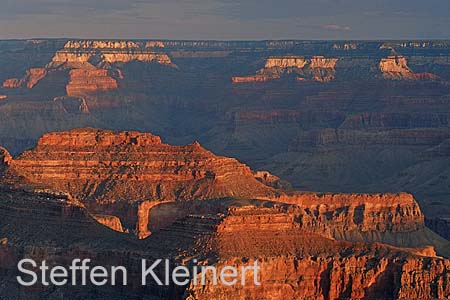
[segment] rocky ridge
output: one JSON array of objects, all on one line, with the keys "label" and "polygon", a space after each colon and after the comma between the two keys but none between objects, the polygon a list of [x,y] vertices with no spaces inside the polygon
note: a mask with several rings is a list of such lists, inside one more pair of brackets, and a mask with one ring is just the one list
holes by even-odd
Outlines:
[{"label": "rocky ridge", "polygon": [[257,75],[245,77],[233,77],[231,82],[235,83],[250,82],[267,81],[291,75],[296,77],[298,81],[309,80],[323,82],[327,82],[332,80],[335,78],[336,72],[335,67],[338,59],[334,58],[326,58],[322,56],[314,56],[309,59],[299,56],[287,56],[285,57],[271,57],[266,60],[264,68],[257,71]]},{"label": "rocky ridge", "polygon": [[[0,211],[7,216],[6,223],[0,223],[0,236],[7,245],[0,249],[2,256],[20,257],[22,246],[35,245],[32,257],[49,258],[55,263],[65,261],[48,243],[53,243],[68,250],[67,258],[82,252],[107,265],[118,262],[134,270],[139,257],[171,257],[189,264],[195,258],[202,263],[214,264],[220,269],[226,265],[241,266],[258,259],[261,265],[260,279],[262,286],[214,286],[209,284],[202,288],[189,284],[185,289],[161,288],[154,286],[121,289],[119,295],[154,295],[155,299],[276,299],[284,298],[295,299],[444,299],[449,296],[449,261],[439,255],[450,256],[450,245],[424,227],[424,216],[411,194],[324,194],[286,191],[269,187],[278,179],[265,172],[255,173],[248,167],[233,159],[214,155],[196,143],[185,146],[171,146],[163,143],[158,136],[137,132],[118,132],[88,128],[47,134],[42,137],[35,148],[13,158],[4,150],[0,154],[3,168],[2,182],[10,187],[0,189]],[[171,221],[155,232],[151,232],[152,212],[159,208]],[[98,299],[111,299],[111,290],[102,289],[95,292]],[[145,240],[136,245],[129,235],[120,233],[128,229]],[[50,186],[25,192],[12,186]],[[2,274],[7,281],[12,266],[1,264]],[[53,234],[42,235],[54,226],[63,226]],[[27,219],[27,227],[21,224],[17,212]],[[79,291],[69,288],[64,293],[75,296]],[[33,295],[47,292],[43,287]],[[163,210],[164,205],[177,205],[169,209]],[[95,290],[86,288],[86,297]],[[102,239],[96,238],[97,233],[105,235]],[[97,222],[113,229],[102,228]],[[46,231],[37,229],[46,225]],[[60,236],[59,230],[68,231]]]},{"label": "rocky ridge", "polygon": [[[300,207],[292,206],[288,207],[263,205],[253,203],[241,206],[237,205],[230,208],[206,243],[212,247],[217,255],[217,265],[219,270],[227,265],[238,266],[244,262],[251,263],[257,258],[261,266],[261,271],[258,278],[262,286],[251,285],[227,287],[222,285],[216,286],[210,284],[205,287],[190,285],[187,291],[188,299],[260,299],[391,299],[445,299],[450,293],[447,283],[449,279],[449,261],[435,257],[433,250],[400,249],[379,244],[352,243],[330,239],[309,232],[298,223],[301,218],[294,213]],[[253,274],[248,274],[245,279],[251,282]]]},{"label": "rocky ridge", "polygon": [[[160,201],[174,201],[211,199],[225,197],[247,197],[276,195],[275,191],[255,178],[250,168],[234,159],[216,156],[196,143],[185,146],[171,146],[163,143],[159,137],[149,134],[134,132],[117,132],[93,129],[78,129],[65,132],[46,134],[40,139],[36,148],[23,153],[11,162],[9,170],[11,176],[22,176],[32,183],[47,185],[55,189],[64,191],[83,201],[93,212],[104,214],[112,214],[120,217],[125,227],[131,231],[141,228],[139,214],[146,214],[140,210],[142,203]],[[149,220],[141,219],[146,225]],[[142,230],[146,232],[145,225]],[[147,213],[150,207],[146,207]]]},{"label": "rocky ridge", "polygon": [[[26,71],[26,75],[22,79],[14,78],[8,79],[3,82],[3,87],[8,88],[15,88],[24,87],[31,89],[40,81],[48,75],[59,71],[70,72],[69,81],[66,86],[67,96],[84,96],[88,94],[100,93],[118,89],[117,80],[124,79],[120,76],[121,72],[120,65],[131,62],[152,63],[171,67],[175,67],[170,58],[166,53],[152,51],[158,44],[149,43],[144,45],[131,41],[89,41],[67,41],[62,49],[57,50],[51,60],[42,68],[31,68]],[[109,72],[115,75],[110,77]]]},{"label": "rocky ridge", "polygon": [[383,76],[385,79],[396,80],[438,80],[439,78],[438,76],[431,73],[415,73],[409,68],[407,64],[407,59],[403,56],[393,55],[386,58],[381,59],[379,66]]}]

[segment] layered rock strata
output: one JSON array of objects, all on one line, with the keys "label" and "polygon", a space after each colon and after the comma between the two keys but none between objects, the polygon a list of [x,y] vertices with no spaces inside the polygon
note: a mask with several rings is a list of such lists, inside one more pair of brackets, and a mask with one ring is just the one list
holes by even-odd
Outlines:
[{"label": "layered rock strata", "polygon": [[6,88],[16,88],[25,87],[29,89],[33,88],[35,85],[47,75],[47,70],[44,68],[32,68],[28,70],[27,70],[25,75],[24,77],[20,79],[14,78],[8,79],[3,83],[3,87]]},{"label": "layered rock strata", "polygon": [[286,76],[295,76],[297,80],[301,81],[305,80],[309,80],[321,82],[327,82],[335,79],[336,73],[335,67],[338,59],[334,58],[326,58],[322,56],[314,56],[310,59],[299,56],[287,56],[283,57],[271,57],[266,60],[264,68],[257,71],[257,75],[242,77],[232,77],[232,83],[257,82],[262,82],[280,78]]},{"label": "layered rock strata", "polygon": [[68,96],[83,96],[89,94],[114,90],[118,88],[117,81],[113,78],[109,76],[107,70],[92,70],[74,69],[70,71],[70,78],[68,83],[66,87],[66,91]]},{"label": "layered rock strata", "polygon": [[100,67],[110,64],[132,62],[130,61],[151,62],[172,66],[171,58],[166,53],[149,51],[146,47],[131,41],[68,41],[65,45],[63,49],[57,51],[49,65],[55,67],[63,64],[69,67],[72,66],[76,67],[80,65],[88,65]]},{"label": "layered rock strata", "polygon": [[274,195],[275,191],[255,178],[250,168],[234,159],[217,156],[203,148],[197,142],[186,146],[171,146],[163,143],[159,137],[149,134],[134,132],[117,132],[93,129],[79,129],[60,133],[51,133],[43,136],[35,149],[25,152],[11,162],[10,170],[11,174],[17,174],[36,184],[44,184],[56,189],[68,192],[85,203],[94,212],[119,216],[124,223],[124,227],[132,231],[136,228],[139,235],[145,237],[148,233],[145,225],[141,226],[142,221],[147,225],[148,221],[137,217],[136,210],[141,211],[139,202],[145,201],[163,201],[211,199],[225,197],[261,197]]},{"label": "layered rock strata", "polygon": [[209,275],[206,288],[191,284],[186,293],[190,299],[271,299],[366,299],[446,299],[450,293],[448,283],[450,279],[450,261],[434,257],[433,251],[419,251],[389,247],[381,244],[352,243],[332,240],[300,229],[299,217],[294,213],[299,207],[263,207],[254,204],[237,207],[231,207],[218,224],[214,233],[204,242],[217,254],[216,265],[219,270],[228,265],[237,267],[258,261],[261,268],[258,275],[259,287],[253,284],[253,275],[250,271],[245,277],[247,284],[233,286],[213,285],[213,278]]},{"label": "layered rock strata", "polygon": [[406,57],[402,56],[398,56],[392,55],[382,59],[379,64],[380,71],[385,79],[396,80],[437,80],[440,78],[436,75],[431,73],[414,73],[408,66]]}]

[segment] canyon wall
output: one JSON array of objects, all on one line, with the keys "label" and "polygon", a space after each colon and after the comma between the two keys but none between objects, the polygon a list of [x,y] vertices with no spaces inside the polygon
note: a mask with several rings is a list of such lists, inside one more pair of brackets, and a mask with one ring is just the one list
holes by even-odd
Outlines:
[{"label": "canyon wall", "polygon": [[[226,197],[255,197],[275,194],[274,190],[255,178],[250,168],[234,159],[217,156],[195,143],[185,146],[172,146],[162,143],[160,138],[154,135],[136,132],[117,132],[93,129],[78,129],[65,132],[46,134],[40,139],[36,148],[23,153],[11,163],[10,172],[24,177],[32,183],[44,184],[56,189],[68,192],[85,203],[93,212],[116,215],[124,222],[124,226],[131,231],[140,226],[136,224],[136,213],[128,213],[127,206],[130,210],[139,209],[132,204],[147,200],[162,201],[210,199]],[[139,224],[143,222],[148,225],[148,220],[138,220]],[[147,229],[140,229],[143,237]]]},{"label": "canyon wall", "polygon": [[448,285],[450,265],[448,260],[436,258],[433,251],[424,250],[422,253],[411,249],[400,249],[378,244],[351,243],[329,239],[299,228],[299,218],[294,211],[299,210],[297,206],[283,207],[260,207],[255,204],[229,208],[228,212],[218,224],[215,232],[206,243],[216,251],[218,256],[216,265],[219,270],[228,265],[239,267],[243,265],[252,265],[257,258],[261,268],[257,278],[261,285],[257,286],[253,284],[253,273],[249,272],[245,274],[246,285],[226,286],[222,284],[214,286],[211,274],[209,274],[206,287],[191,284],[187,290],[188,299],[265,299],[380,299],[445,299],[450,293]]},{"label": "canyon wall", "polygon": [[3,84],[3,87],[8,88],[16,88],[25,87],[29,89],[33,88],[37,83],[47,75],[47,70],[44,68],[30,68],[32,69],[27,70],[25,75],[22,79],[13,78],[5,80]]},{"label": "canyon wall", "polygon": [[117,89],[118,87],[116,80],[108,75],[108,70],[92,70],[74,69],[70,71],[70,79],[66,87],[66,91],[68,96],[81,96],[89,94],[108,91]]},{"label": "canyon wall", "polygon": [[402,56],[389,56],[386,58],[381,59],[379,66],[383,76],[385,79],[396,80],[438,80],[439,78],[437,75],[429,73],[414,73],[408,66],[406,57]]},{"label": "canyon wall", "polygon": [[334,58],[326,58],[322,56],[314,56],[310,59],[298,56],[288,56],[284,57],[271,57],[266,60],[264,68],[257,71],[257,75],[242,77],[232,77],[232,83],[255,82],[262,82],[280,78],[282,77],[291,75],[296,76],[296,79],[300,81],[307,80],[322,82],[327,82],[335,79],[336,72],[335,67],[338,59]]}]

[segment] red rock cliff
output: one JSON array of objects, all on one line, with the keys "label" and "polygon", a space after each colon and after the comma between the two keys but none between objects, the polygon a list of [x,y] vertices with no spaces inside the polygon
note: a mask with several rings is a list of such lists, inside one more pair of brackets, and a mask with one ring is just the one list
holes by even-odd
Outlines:
[{"label": "red rock cliff", "polygon": [[154,135],[136,132],[117,132],[93,129],[78,129],[65,132],[46,134],[40,139],[36,148],[25,152],[12,162],[10,170],[32,182],[47,185],[53,188],[71,193],[75,197],[83,201],[95,212],[120,216],[126,228],[133,230],[136,226],[136,212],[127,213],[138,208],[128,204],[146,200],[163,201],[210,199],[225,197],[248,197],[269,196],[274,194],[274,190],[257,180],[250,168],[234,159],[217,156],[203,148],[197,142],[186,146],[173,146],[162,143],[160,138]]},{"label": "red rock cliff", "polygon": [[68,96],[82,96],[88,94],[102,92],[117,89],[118,86],[116,80],[108,75],[108,70],[92,70],[74,69],[70,71],[70,79],[66,87],[66,91]]}]

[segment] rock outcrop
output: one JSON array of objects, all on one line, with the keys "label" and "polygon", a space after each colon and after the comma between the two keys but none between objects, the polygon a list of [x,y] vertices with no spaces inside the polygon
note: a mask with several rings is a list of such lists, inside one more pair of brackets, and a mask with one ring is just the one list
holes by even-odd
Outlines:
[{"label": "rock outcrop", "polygon": [[390,247],[380,244],[351,243],[329,239],[300,228],[301,218],[294,213],[300,208],[294,206],[288,207],[270,207],[266,204],[262,207],[257,204],[230,207],[224,217],[218,223],[214,233],[204,243],[217,254],[216,265],[220,270],[228,264],[237,267],[258,261],[261,268],[257,278],[261,285],[257,286],[253,284],[253,275],[250,271],[245,277],[247,284],[228,287],[224,285],[212,285],[213,278],[209,275],[206,287],[191,284],[185,293],[192,299],[269,299],[439,299],[446,299],[450,293],[448,284],[450,267],[450,261],[435,257],[432,251],[428,254],[423,255],[413,250]]},{"label": "rock outcrop", "polygon": [[139,227],[136,218],[137,202],[151,200],[155,201],[200,200],[227,197],[264,197],[276,194],[274,190],[256,179],[250,168],[234,159],[217,156],[203,148],[198,142],[185,146],[172,146],[162,143],[160,138],[154,135],[136,132],[117,132],[94,129],[78,129],[65,132],[46,134],[40,139],[36,148],[25,152],[11,162],[10,171],[21,176],[34,183],[47,185],[55,189],[71,193],[75,197],[83,201],[94,213],[111,214],[120,217],[125,228],[131,231]]},{"label": "rock outcrop", "polygon": [[119,218],[115,216],[105,215],[100,215],[96,214],[98,215],[93,215],[93,218],[98,222],[118,232],[124,232],[121,222]]},{"label": "rock outcrop", "polygon": [[397,56],[393,55],[386,58],[381,59],[379,66],[383,76],[385,79],[396,80],[437,80],[440,78],[436,75],[431,73],[414,73],[408,66],[406,57],[402,56]]},{"label": "rock outcrop", "polygon": [[68,83],[66,87],[66,91],[68,96],[84,96],[88,94],[94,94],[99,92],[103,92],[118,89],[117,81],[113,78],[108,75],[108,70],[92,70],[74,69],[70,71],[70,78]]},{"label": "rock outcrop", "polygon": [[32,68],[28,70],[27,71],[24,77],[20,79],[14,78],[8,79],[3,83],[3,87],[8,88],[16,88],[25,87],[29,89],[33,88],[35,85],[47,75],[47,70],[44,68]]},{"label": "rock outcrop", "polygon": [[110,67],[110,64],[119,63],[125,63],[133,61],[146,62],[151,62],[169,66],[173,66],[170,58],[166,53],[149,51],[145,46],[131,41],[68,41],[65,45],[63,49],[57,51],[48,66],[51,67],[74,67],[76,68],[81,66],[85,67],[94,66],[98,68]]},{"label": "rock outcrop", "polygon": [[279,178],[279,177],[274,175],[267,171],[257,171],[254,173],[254,177],[261,182],[268,186],[275,187],[273,188],[287,190],[293,189],[289,182],[284,181]]},{"label": "rock outcrop", "polygon": [[[171,146],[163,143],[158,136],[137,132],[118,132],[88,128],[45,134],[36,147],[13,158],[3,149],[1,156],[4,168],[2,182],[9,184],[9,189],[0,188],[0,211],[7,216],[5,223],[0,223],[0,238],[8,247],[0,249],[0,255],[15,255],[13,261],[25,254],[64,263],[61,253],[67,258],[82,253],[108,265],[119,262],[134,271],[140,258],[168,257],[176,261],[191,264],[194,258],[201,264],[214,264],[220,270],[227,265],[240,267],[258,260],[261,268],[258,279],[263,285],[252,285],[252,273],[245,276],[250,284],[233,286],[213,285],[209,276],[206,287],[190,284],[184,288],[150,286],[139,289],[133,285],[119,290],[124,295],[154,295],[155,299],[346,299],[444,299],[450,295],[449,278],[450,262],[437,255],[450,256],[450,246],[429,232],[424,225],[424,216],[412,195],[404,193],[394,194],[326,194],[282,191],[268,186],[277,186],[278,178],[266,172],[254,172],[234,159],[217,156],[201,147],[197,142],[186,146]],[[173,220],[164,220],[165,226],[153,232],[150,226],[153,210],[159,208],[159,215]],[[12,267],[0,264],[0,275],[7,279]],[[134,243],[129,235],[120,234],[129,231],[144,239],[141,243]],[[45,233],[60,224],[61,228],[45,235],[36,222],[46,225]],[[23,186],[48,186],[30,192],[24,191]],[[101,290],[96,295],[102,300],[110,290]],[[22,252],[29,245],[34,245],[35,252]],[[66,295],[77,294],[77,289],[67,288]],[[26,227],[19,220],[19,214],[26,219]],[[42,288],[34,294],[46,293],[47,289]],[[163,205],[179,205],[165,210]],[[114,230],[102,228],[98,222]],[[65,250],[58,252],[49,246]]]},{"label": "rock outcrop", "polygon": [[232,77],[232,83],[259,82],[263,82],[288,76],[295,76],[298,81],[310,80],[321,82],[326,82],[334,80],[336,75],[335,67],[338,59],[334,58],[326,58],[322,56],[314,56],[310,58],[306,58],[299,56],[286,56],[282,57],[271,57],[266,60],[264,68],[258,71],[257,70],[257,75],[242,77]]}]

